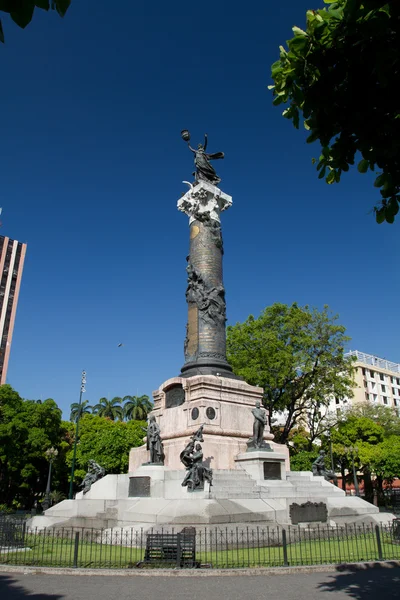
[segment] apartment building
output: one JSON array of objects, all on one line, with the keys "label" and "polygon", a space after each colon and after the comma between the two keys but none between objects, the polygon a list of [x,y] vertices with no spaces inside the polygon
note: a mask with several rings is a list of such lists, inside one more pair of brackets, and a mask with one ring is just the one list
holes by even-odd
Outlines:
[{"label": "apartment building", "polygon": [[17,241],[0,235],[0,384],[6,383],[7,372],[14,326],[17,306],[26,251],[26,244]]},{"label": "apartment building", "polygon": [[330,406],[330,410],[335,410],[350,406],[358,403],[367,402],[378,405],[383,405],[395,408],[400,414],[400,364],[392,362],[382,358],[355,350],[346,353],[346,356],[353,356],[357,359],[354,364],[355,370],[354,380],[355,379],[354,397],[342,400],[335,399],[331,400]]}]

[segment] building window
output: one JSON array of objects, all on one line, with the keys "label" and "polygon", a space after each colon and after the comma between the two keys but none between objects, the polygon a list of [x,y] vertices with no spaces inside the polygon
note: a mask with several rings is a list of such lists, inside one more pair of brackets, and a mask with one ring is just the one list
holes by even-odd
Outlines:
[{"label": "building window", "polygon": [[396,395],[396,388],[392,388],[392,394],[395,395]]},{"label": "building window", "polygon": [[368,402],[369,400],[369,395],[366,391],[365,393],[365,397]]},{"label": "building window", "polygon": [[365,377],[366,373],[366,369],[364,368],[362,368],[362,373]]},{"label": "building window", "polygon": [[370,377],[373,378],[374,378],[374,371],[371,370],[370,373]]},{"label": "building window", "polygon": [[397,399],[394,399],[394,406],[398,406],[398,402]]},{"label": "building window", "polygon": [[386,406],[388,404],[388,400],[386,396],[383,396],[383,402]]},{"label": "building window", "polygon": [[395,384],[395,377],[392,376],[391,379],[391,383],[394,384]]},{"label": "building window", "polygon": [[375,393],[373,396],[373,401],[376,402],[377,400],[377,396]]},{"label": "building window", "polygon": [[367,388],[368,386],[367,381],[364,380],[364,387]]},{"label": "building window", "polygon": [[336,405],[340,404],[340,401],[337,397],[335,400]]},{"label": "building window", "polygon": [[400,378],[396,378],[397,385],[399,385],[400,387]]},{"label": "building window", "polygon": [[372,382],[372,390],[375,391],[376,389],[376,382]]},{"label": "building window", "polygon": [[382,384],[381,385],[381,390],[382,392],[386,392],[386,386]]},{"label": "building window", "polygon": [[381,372],[380,374],[380,380],[383,381],[385,380],[384,376]]}]

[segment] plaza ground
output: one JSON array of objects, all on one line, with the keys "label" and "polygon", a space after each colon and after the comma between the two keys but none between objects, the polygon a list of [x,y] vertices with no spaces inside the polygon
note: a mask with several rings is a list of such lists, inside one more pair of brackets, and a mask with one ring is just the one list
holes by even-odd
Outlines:
[{"label": "plaza ground", "polygon": [[287,572],[281,574],[251,575],[244,571],[240,575],[176,576],[138,576],[60,575],[7,572],[0,572],[0,599],[5,600],[22,600],[26,598],[30,600],[109,600],[115,598],[119,600],[130,600],[137,597],[146,600],[219,600],[223,598],[230,600],[240,600],[249,598],[291,600],[342,600],[350,598],[358,600],[371,600],[376,597],[383,597],[387,600],[399,598],[400,580],[400,567],[389,562],[381,566],[363,565],[340,566],[325,572]]}]

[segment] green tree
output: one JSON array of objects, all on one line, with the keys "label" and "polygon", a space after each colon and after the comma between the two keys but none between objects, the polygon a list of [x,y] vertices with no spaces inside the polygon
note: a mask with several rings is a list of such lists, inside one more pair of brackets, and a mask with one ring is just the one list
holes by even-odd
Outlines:
[{"label": "green tree", "polygon": [[318,177],[330,184],[340,181],[342,173],[348,171],[357,158],[359,173],[378,170],[373,186],[380,188],[381,202],[374,207],[377,223],[392,223],[399,209],[400,191],[400,103],[398,91],[400,84],[400,3],[393,0],[323,0],[329,7],[317,10],[308,10],[306,14],[306,30],[293,26],[294,37],[287,42],[288,50],[280,45],[280,58],[272,66],[274,105],[288,104],[282,115],[299,128],[300,118],[304,118],[304,126],[309,132],[308,143],[320,140],[322,152],[317,163]]},{"label": "green tree", "polygon": [[[24,28],[31,22],[35,8],[42,9],[47,11],[52,10],[56,10],[58,14],[62,17],[65,15],[71,3],[71,0],[0,0],[0,11],[8,13],[13,21],[22,28]],[[4,43],[4,35],[1,20],[0,21],[0,41]]]},{"label": "green tree", "polygon": [[94,408],[88,404],[90,402],[87,400],[85,400],[80,404],[77,402],[71,404],[71,410],[70,419],[72,422],[76,422],[79,417],[80,419],[83,414],[90,414]]},{"label": "green tree", "polygon": [[378,406],[367,403],[363,403],[354,406],[344,412],[338,425],[332,432],[332,437],[335,459],[338,465],[340,465],[343,478],[345,469],[352,470],[352,464],[351,457],[346,450],[349,446],[356,446],[355,462],[357,469],[363,473],[366,497],[372,501],[373,489],[372,481],[374,476],[379,495],[383,497],[383,481],[392,479],[400,476],[400,446],[398,442],[400,429],[400,419],[394,409],[386,406]]},{"label": "green tree", "polygon": [[[2,407],[2,420],[0,424],[0,497],[3,503],[10,505],[14,503],[14,507],[30,508],[33,504],[34,500],[43,494],[45,489],[48,469],[48,464],[45,457],[45,451],[52,446],[58,449],[61,438],[61,412],[54,400],[50,399],[40,402],[29,400],[24,400],[8,385],[1,385],[0,390],[0,403]],[[54,473],[58,471],[61,457],[57,457],[54,466]]]},{"label": "green tree", "polygon": [[124,404],[124,413],[126,420],[146,420],[148,413],[153,409],[153,405],[148,396],[146,394],[141,396],[125,396],[122,400]]},{"label": "green tree", "polygon": [[[132,447],[140,446],[143,442],[144,432],[141,428],[146,423],[141,421],[131,421],[127,422],[115,421],[88,414],[83,416],[80,422],[80,431],[76,462],[77,468],[75,472],[76,481],[81,481],[86,473],[89,459],[93,459],[106,469],[107,474],[127,473],[129,458],[129,452]],[[72,446],[67,455],[67,464],[71,465],[73,451]]]},{"label": "green tree", "polygon": [[93,406],[93,413],[101,417],[106,417],[114,421],[114,420],[118,419],[123,420],[124,416],[124,410],[121,404],[123,399],[119,397],[114,397],[111,401],[104,397],[100,399],[99,403]]},{"label": "green tree", "polygon": [[227,355],[235,373],[243,377],[247,382],[264,388],[263,402],[269,412],[271,422],[273,422],[276,412],[282,412],[285,422],[278,432],[279,443],[286,443],[291,430],[303,420],[307,412],[316,408],[322,411],[332,397],[340,398],[353,396],[352,360],[344,357],[344,345],[349,339],[345,334],[345,328],[337,323],[337,317],[330,314],[328,307],[324,307],[323,312],[294,304],[290,306],[277,303],[265,309],[257,319],[251,315],[246,321],[227,328]]}]

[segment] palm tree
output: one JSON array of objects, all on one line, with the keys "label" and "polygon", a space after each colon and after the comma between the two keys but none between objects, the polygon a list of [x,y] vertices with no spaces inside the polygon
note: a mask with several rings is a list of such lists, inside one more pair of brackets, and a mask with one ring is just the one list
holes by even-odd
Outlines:
[{"label": "palm tree", "polygon": [[124,416],[124,410],[120,403],[123,401],[120,397],[115,397],[111,400],[106,399],[108,398],[103,397],[98,401],[100,402],[93,407],[93,413],[99,416],[107,417],[113,421],[117,419],[123,420]]},{"label": "palm tree", "polygon": [[81,404],[81,405],[77,402],[71,404],[71,409],[70,420],[75,423],[77,419],[82,417],[83,414],[87,414],[92,412],[93,407],[89,405],[88,404],[89,400],[84,400]]},{"label": "palm tree", "polygon": [[153,405],[146,394],[139,397],[137,396],[126,396],[123,398],[124,406],[124,415],[127,420],[146,420],[148,413],[153,409]]}]

